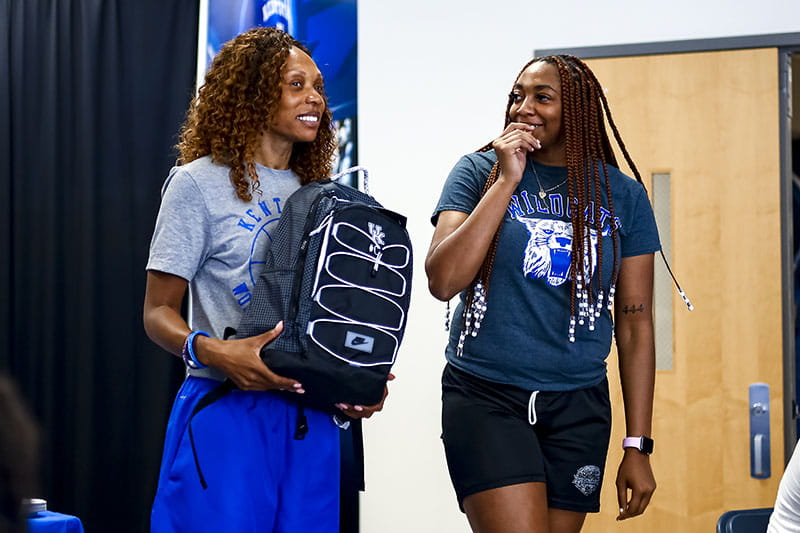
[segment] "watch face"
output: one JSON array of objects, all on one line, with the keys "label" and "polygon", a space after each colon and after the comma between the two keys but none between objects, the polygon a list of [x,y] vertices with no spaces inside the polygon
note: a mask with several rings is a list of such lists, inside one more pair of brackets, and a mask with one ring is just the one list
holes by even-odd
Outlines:
[{"label": "watch face", "polygon": [[640,452],[647,454],[653,454],[654,443],[653,439],[646,437],[642,437],[641,439]]}]

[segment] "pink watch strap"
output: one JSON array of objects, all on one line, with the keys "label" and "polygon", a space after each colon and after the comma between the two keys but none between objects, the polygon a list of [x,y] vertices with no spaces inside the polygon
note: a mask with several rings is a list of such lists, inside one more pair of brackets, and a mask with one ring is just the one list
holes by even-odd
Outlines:
[{"label": "pink watch strap", "polygon": [[623,439],[622,446],[624,448],[634,448],[641,449],[641,437],[627,437]]}]

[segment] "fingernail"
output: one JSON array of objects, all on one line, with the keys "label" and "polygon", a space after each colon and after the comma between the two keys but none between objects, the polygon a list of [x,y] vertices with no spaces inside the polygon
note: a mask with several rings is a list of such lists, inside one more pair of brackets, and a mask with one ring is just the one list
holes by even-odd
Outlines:
[{"label": "fingernail", "polygon": [[300,394],[304,394],[305,392],[305,390],[301,388],[295,390],[296,392],[296,393]]},{"label": "fingernail", "polygon": [[344,405],[339,403],[340,404],[335,404],[335,408],[336,407],[340,409],[344,409]]},{"label": "fingernail", "polygon": [[354,408],[355,410],[360,412],[363,411],[363,407],[361,406],[355,406]]},{"label": "fingernail", "polygon": [[293,386],[295,389],[299,389],[302,388],[302,384],[298,383],[294,383]]}]

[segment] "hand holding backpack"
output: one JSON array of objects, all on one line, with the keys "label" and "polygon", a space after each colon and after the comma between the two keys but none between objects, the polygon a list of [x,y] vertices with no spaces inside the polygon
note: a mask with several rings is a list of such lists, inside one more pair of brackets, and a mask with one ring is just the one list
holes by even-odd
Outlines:
[{"label": "hand holding backpack", "polygon": [[335,181],[339,176],[361,170],[366,183],[367,172],[357,166],[333,178],[310,183],[297,190],[287,200],[265,256],[265,266],[256,283],[251,302],[238,325],[236,337],[249,337],[270,330],[280,321],[285,321],[282,334],[262,349],[261,356],[267,366],[278,375],[299,380],[306,392],[302,395],[288,394],[293,399],[309,406],[333,412],[335,404],[372,405],[381,401],[388,374],[395,361],[407,322],[412,276],[412,249],[403,216],[384,208],[370,195]]}]

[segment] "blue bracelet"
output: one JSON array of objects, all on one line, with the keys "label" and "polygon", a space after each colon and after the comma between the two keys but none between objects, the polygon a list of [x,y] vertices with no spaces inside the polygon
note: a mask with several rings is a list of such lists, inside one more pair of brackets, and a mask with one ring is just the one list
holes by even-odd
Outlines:
[{"label": "blue bracelet", "polygon": [[198,330],[196,331],[192,331],[186,338],[182,351],[182,355],[184,362],[189,368],[198,369],[207,368],[207,365],[202,364],[197,358],[194,348],[195,340],[198,335],[206,337],[210,337],[210,335],[203,331]]}]

